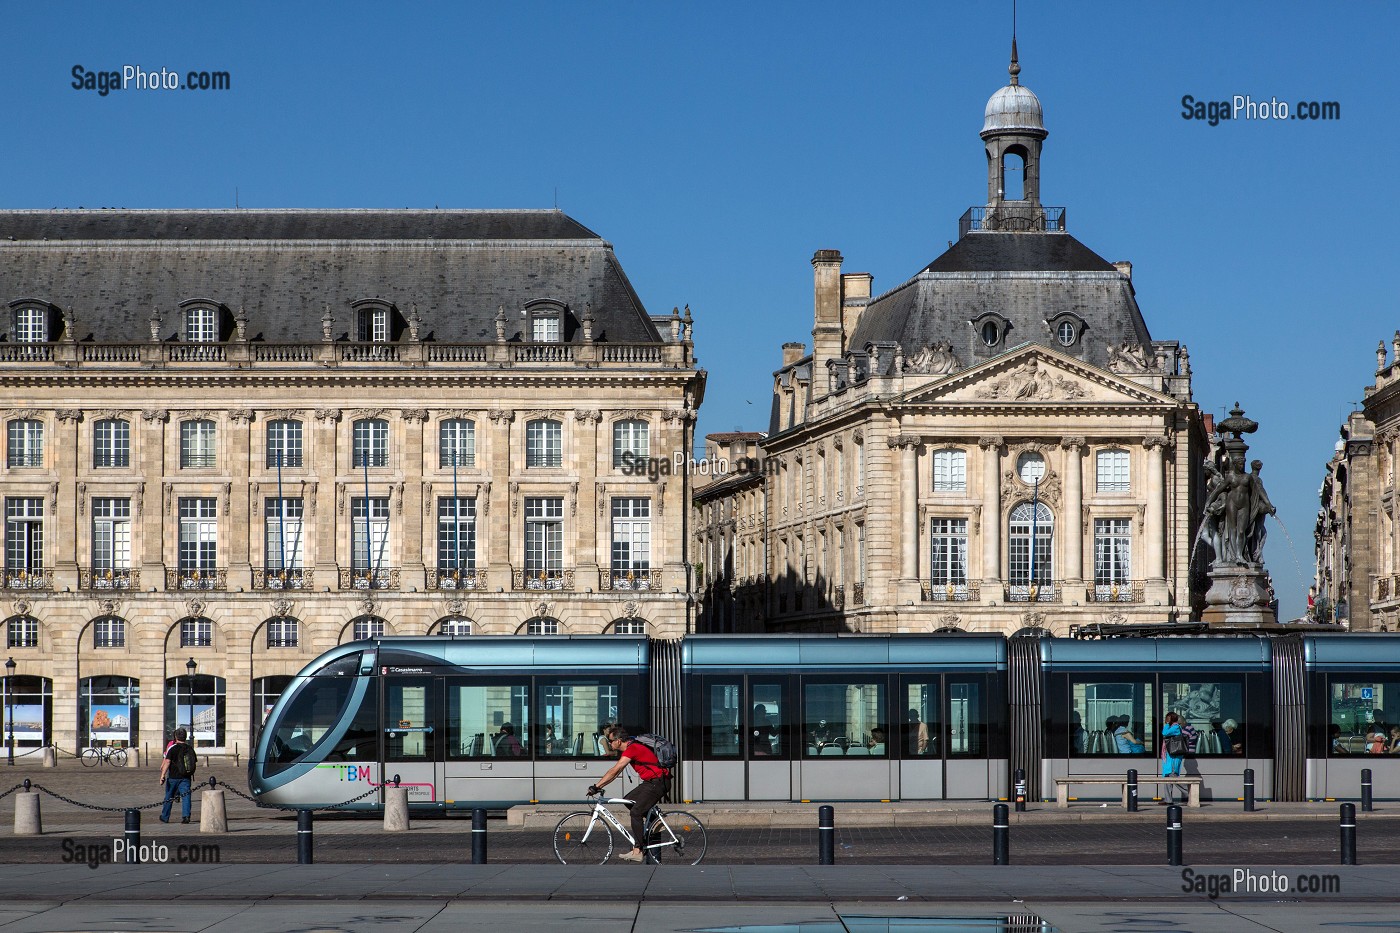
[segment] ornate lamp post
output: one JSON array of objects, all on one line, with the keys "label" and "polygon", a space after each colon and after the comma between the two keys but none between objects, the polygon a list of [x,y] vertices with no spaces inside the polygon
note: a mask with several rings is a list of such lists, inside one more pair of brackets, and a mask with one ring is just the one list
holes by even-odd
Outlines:
[{"label": "ornate lamp post", "polygon": [[189,714],[189,737],[191,748],[195,747],[194,740],[194,723],[193,719],[194,713],[193,686],[193,681],[197,667],[197,662],[191,657],[187,662],[186,667],[188,675],[187,694]]},{"label": "ornate lamp post", "polygon": [[8,766],[14,766],[14,698],[13,677],[17,664],[10,656],[5,663],[6,676],[5,682],[8,711]]}]

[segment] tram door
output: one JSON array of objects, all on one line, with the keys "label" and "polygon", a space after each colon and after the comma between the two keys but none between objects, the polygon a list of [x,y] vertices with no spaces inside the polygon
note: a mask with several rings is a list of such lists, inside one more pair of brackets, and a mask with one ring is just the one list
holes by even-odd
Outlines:
[{"label": "tram door", "polygon": [[[699,766],[699,786],[688,788],[687,795],[708,800],[791,800],[795,712],[792,708],[788,677],[768,675],[729,675],[701,677],[699,702],[701,720]],[[693,781],[696,762],[691,763],[688,773]]]},{"label": "tram door", "polygon": [[397,675],[390,670],[381,680],[383,692],[382,717],[384,760],[383,774],[385,783],[391,783],[395,774],[399,775],[401,786],[407,786],[410,805],[441,805],[444,780],[441,745],[443,736],[437,727],[442,721],[442,679],[424,674]]}]

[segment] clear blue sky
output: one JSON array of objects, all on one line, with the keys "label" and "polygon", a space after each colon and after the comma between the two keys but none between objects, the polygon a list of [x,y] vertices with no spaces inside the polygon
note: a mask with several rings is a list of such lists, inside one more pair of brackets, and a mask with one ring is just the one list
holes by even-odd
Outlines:
[{"label": "clear blue sky", "polygon": [[[784,340],[811,341],[811,252],[836,247],[846,256],[845,270],[873,272],[879,292],[909,277],[944,250],[964,209],[985,199],[985,164],[978,132],[986,98],[1006,81],[1010,4],[809,2],[332,4],[8,4],[3,21],[9,62],[0,77],[10,137],[0,156],[0,207],[231,207],[305,207],[545,208],[554,202],[611,241],[651,312],[692,305],[699,358],[711,375],[700,430],[765,429],[771,378]],[[1109,260],[1131,259],[1139,301],[1154,336],[1190,346],[1198,404],[1218,414],[1237,400],[1262,425],[1252,444],[1296,550],[1296,565],[1285,534],[1270,534],[1267,555],[1288,615],[1299,614],[1311,572],[1316,493],[1340,423],[1374,375],[1376,342],[1400,326],[1392,281],[1400,231],[1390,169],[1400,143],[1393,47],[1400,7],[1386,2],[1023,3],[1019,29],[1023,82],[1042,98],[1049,135],[1043,161],[1042,200],[1067,207],[1070,232]],[[81,93],[70,86],[76,64],[95,71],[123,66],[231,72],[231,91]],[[1181,97],[1339,101],[1340,121],[1198,123],[1182,119]]]}]

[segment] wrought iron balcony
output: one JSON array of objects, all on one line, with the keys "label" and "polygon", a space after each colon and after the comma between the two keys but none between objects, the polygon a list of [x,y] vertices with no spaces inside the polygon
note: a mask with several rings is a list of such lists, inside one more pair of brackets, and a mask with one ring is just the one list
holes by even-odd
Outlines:
[{"label": "wrought iron balcony", "polygon": [[447,590],[485,590],[487,583],[487,569],[483,567],[469,568],[435,568],[429,567],[426,572],[427,576],[426,585],[428,589]]},{"label": "wrought iron balcony", "polygon": [[4,588],[10,590],[51,590],[53,586],[53,571],[49,569],[5,569],[3,573],[3,580]]},{"label": "wrought iron balcony", "polygon": [[140,569],[124,568],[93,568],[79,568],[79,588],[86,590],[107,590],[140,589]]},{"label": "wrought iron balcony", "polygon": [[831,601],[833,608],[839,611],[845,608],[845,588],[844,584],[838,584],[832,587]]},{"label": "wrought iron balcony", "polygon": [[573,590],[575,573],[574,569],[553,569],[549,570],[514,570],[513,575],[513,590]]},{"label": "wrought iron balcony", "polygon": [[375,589],[396,590],[400,588],[400,568],[379,567],[374,569],[356,568],[339,568],[339,585],[341,589]]},{"label": "wrought iron balcony", "polygon": [[1140,603],[1144,598],[1144,586],[1142,581],[1124,581],[1119,583],[1105,584],[1097,584],[1087,590],[1086,597],[1088,602],[1107,602]]},{"label": "wrought iron balcony", "polygon": [[853,584],[853,606],[861,606],[865,604],[865,584],[862,582]]},{"label": "wrought iron balcony", "polygon": [[967,582],[956,584],[922,582],[922,597],[925,602],[945,602],[980,601],[980,582]]},{"label": "wrought iron balcony", "polygon": [[659,590],[661,586],[661,571],[657,569],[614,571],[602,575],[603,590]]},{"label": "wrought iron balcony", "polygon": [[1007,603],[1036,602],[1041,603],[1060,603],[1060,594],[1053,583],[1041,583],[1039,584],[1018,584],[1006,586],[1004,598]]},{"label": "wrought iron balcony", "polygon": [[975,232],[1035,232],[1058,233],[1066,232],[1066,212],[1064,207],[1051,207],[1026,204],[1022,206],[1016,202],[1003,202],[998,208],[970,207],[959,220],[959,238]]},{"label": "wrought iron balcony", "polygon": [[227,568],[220,568],[206,567],[202,568],[166,568],[166,590],[225,590],[227,586]]},{"label": "wrought iron balcony", "polygon": [[314,586],[314,570],[305,568],[277,568],[253,568],[253,588],[271,590],[311,590]]}]

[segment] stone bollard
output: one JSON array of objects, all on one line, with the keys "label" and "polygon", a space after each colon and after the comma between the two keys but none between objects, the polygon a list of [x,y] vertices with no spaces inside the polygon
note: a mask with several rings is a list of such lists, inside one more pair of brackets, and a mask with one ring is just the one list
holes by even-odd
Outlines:
[{"label": "stone bollard", "polygon": [[40,794],[36,791],[28,791],[14,794],[15,806],[14,835],[42,835],[40,802]]},{"label": "stone bollard", "polygon": [[45,746],[43,750],[42,765],[43,768],[53,768],[57,767],[57,754],[54,746]]},{"label": "stone bollard", "polygon": [[130,768],[135,768],[140,767],[139,757],[140,759],[139,749],[135,746],[129,746],[127,749],[126,766]]},{"label": "stone bollard", "polygon": [[215,788],[202,790],[200,801],[200,820],[199,825],[201,833],[226,833],[228,830],[224,794],[222,789]]},{"label": "stone bollard", "polygon": [[410,829],[408,806],[408,787],[385,787],[385,803],[383,823],[383,828],[385,832],[406,831]]}]

